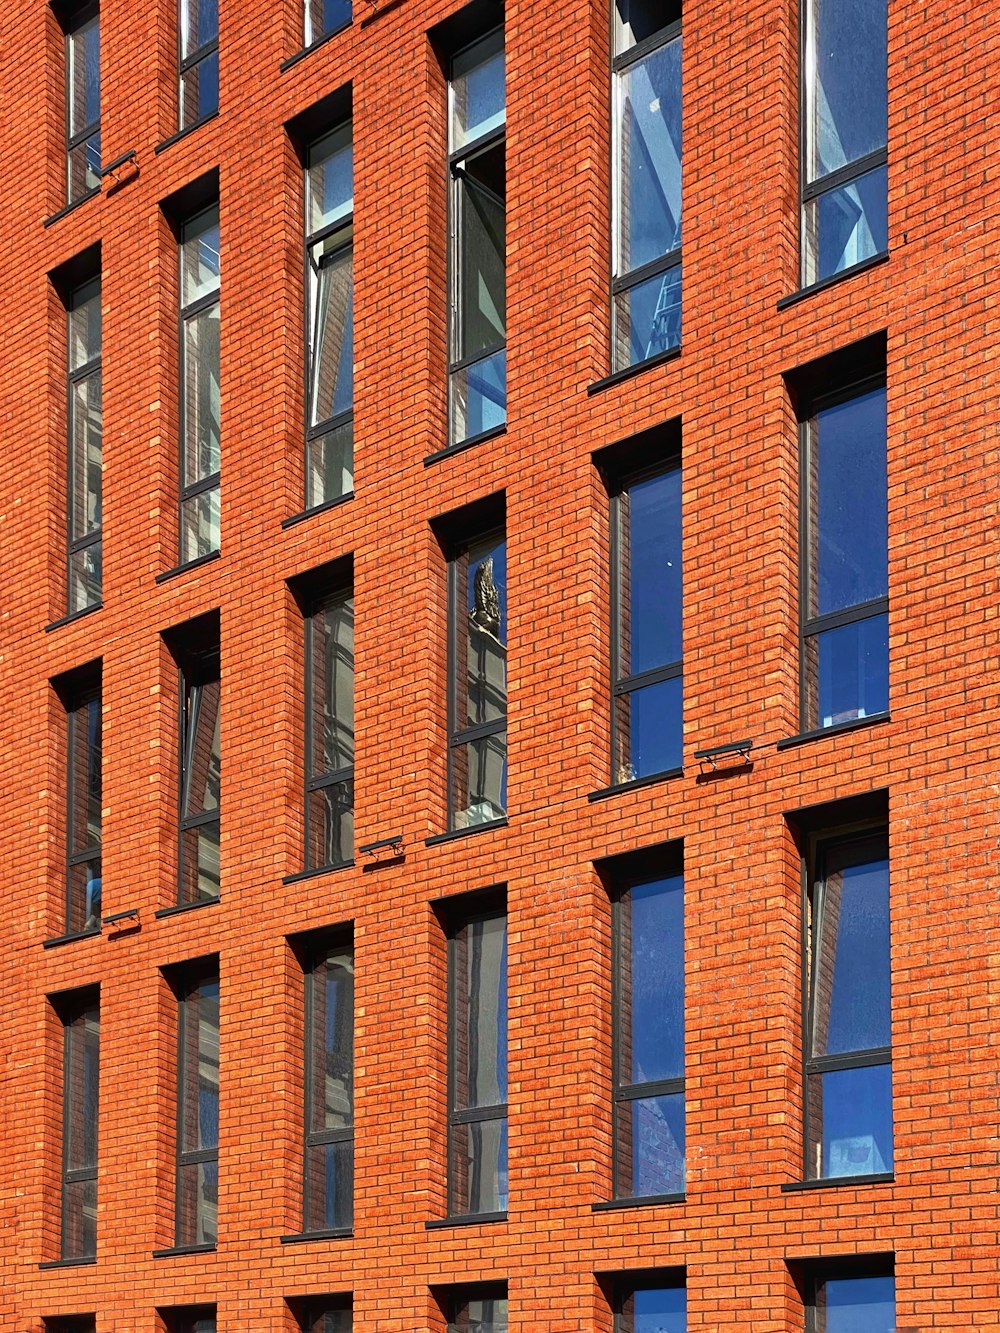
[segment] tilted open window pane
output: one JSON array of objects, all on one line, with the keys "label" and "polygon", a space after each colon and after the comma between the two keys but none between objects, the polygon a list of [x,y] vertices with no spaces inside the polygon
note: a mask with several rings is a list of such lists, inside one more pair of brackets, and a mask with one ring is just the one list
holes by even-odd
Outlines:
[{"label": "tilted open window pane", "polygon": [[220,884],[219,863],[219,809],[221,789],[221,694],[218,650],[208,650],[190,655],[181,673],[182,709],[180,745],[181,756],[179,877],[181,904],[218,897]]},{"label": "tilted open window pane", "polygon": [[97,1002],[87,1005],[66,1022],[64,1028],[63,1186],[60,1258],[73,1260],[96,1255],[100,1021]]},{"label": "tilted open window pane", "polygon": [[100,104],[100,23],[98,13],[89,4],[84,11],[84,19],[68,30],[66,39],[68,202],[73,202],[87,193],[99,188],[101,163]]},{"label": "tilted open window pane", "polygon": [[69,709],[67,717],[68,783],[67,821],[67,934],[73,934],[99,928],[101,915],[102,776],[102,711],[99,687],[95,692],[88,691]]},{"label": "tilted open window pane", "polygon": [[179,1246],[217,1243],[217,1224],[219,1113],[219,983],[217,977],[206,977],[187,989],[179,1004],[176,1242]]},{"label": "tilted open window pane", "polygon": [[353,255],[348,234],[345,242],[338,236],[334,238],[337,247],[324,250],[321,243],[311,249],[312,354],[310,380],[310,425],[315,426],[351,410],[353,406],[353,294],[354,290]]},{"label": "tilted open window pane", "polygon": [[334,946],[320,954],[306,975],[306,1073],[304,1215],[305,1232],[351,1227],[353,1216],[353,1071],[354,961],[351,947]]}]

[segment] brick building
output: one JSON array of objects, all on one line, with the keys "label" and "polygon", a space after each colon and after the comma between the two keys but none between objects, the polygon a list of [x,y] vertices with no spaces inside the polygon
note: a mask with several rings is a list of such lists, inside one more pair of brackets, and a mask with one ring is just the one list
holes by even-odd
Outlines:
[{"label": "brick building", "polygon": [[320,0],[19,2],[0,16],[6,462],[0,480],[4,562],[1,846],[9,885],[3,975],[0,1327],[13,1333],[445,1333],[828,1333],[1000,1329],[996,1180],[1000,1107],[996,1036],[997,570],[994,292],[1000,181],[994,138],[1000,27],[993,7],[844,0],[756,0],[744,6],[641,0]]}]

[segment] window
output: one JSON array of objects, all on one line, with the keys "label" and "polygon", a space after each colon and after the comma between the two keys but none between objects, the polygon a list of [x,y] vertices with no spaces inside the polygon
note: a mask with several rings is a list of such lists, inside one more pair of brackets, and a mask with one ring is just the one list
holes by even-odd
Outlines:
[{"label": "window", "polygon": [[176,1192],[175,1242],[178,1247],[215,1246],[217,1239],[219,1105],[219,981],[217,971],[191,976],[181,984],[178,994],[178,1018],[177,1173]]},{"label": "window", "polygon": [[454,55],[449,62],[450,291],[449,445],[464,443],[503,426],[506,420],[506,263],[505,90],[504,34],[502,27]]},{"label": "window", "polygon": [[180,465],[180,560],[183,564],[210,554],[219,548],[220,424],[220,246],[219,213],[217,204],[183,222],[180,232],[180,365],[181,394]]},{"label": "window", "polygon": [[100,97],[100,33],[99,10],[97,3],[88,3],[77,9],[65,26],[67,182],[67,202],[72,203],[99,189],[101,165]]},{"label": "window", "polygon": [[807,1265],[806,1272],[806,1333],[894,1333],[896,1326],[893,1263],[891,1258],[841,1260]]},{"label": "window", "polygon": [[686,1290],[683,1274],[675,1278],[666,1274],[662,1277],[639,1283],[624,1283],[619,1290],[615,1314],[614,1333],[687,1333]]},{"label": "window", "polygon": [[99,930],[101,922],[102,888],[102,715],[100,674],[89,671],[75,678],[65,693],[67,703],[66,922],[66,935],[72,935]]},{"label": "window", "polygon": [[801,501],[804,586],[802,612],[802,722],[807,730],[824,728],[886,712],[888,708],[888,558],[886,428],[886,393],[884,375],[812,401],[808,418],[801,426]]},{"label": "window", "polygon": [[508,1201],[507,1103],[507,915],[495,911],[469,917],[454,929],[449,940],[450,1086],[448,1216],[505,1213]]},{"label": "window", "polygon": [[167,1333],[216,1333],[216,1313],[214,1307],[198,1307],[172,1310],[163,1312],[163,1320]]},{"label": "window", "polygon": [[185,130],[219,111],[218,0],[179,0],[179,129]]},{"label": "window", "polygon": [[804,6],[802,269],[802,280],[807,285],[829,277],[887,250],[887,0],[803,0]]},{"label": "window", "polygon": [[220,889],[220,804],[221,782],[220,713],[221,694],[218,638],[213,643],[207,634],[196,636],[180,653],[180,796],[179,903],[185,904],[218,898]]},{"label": "window", "polygon": [[308,48],[329,35],[350,24],[352,15],[351,8],[351,0],[305,0],[304,11],[304,46]]},{"label": "window", "polygon": [[449,1294],[446,1304],[448,1323],[448,1333],[508,1333],[508,1302],[505,1286],[491,1285],[460,1290]]},{"label": "window", "polygon": [[352,1333],[352,1315],[351,1304],[324,1298],[305,1303],[300,1320],[303,1333]]},{"label": "window", "polygon": [[449,828],[462,830],[506,817],[507,802],[507,697],[506,674],[507,642],[507,579],[505,535],[501,529],[457,548],[450,562],[450,673]]},{"label": "window", "polygon": [[60,1257],[65,1260],[93,1258],[96,1254],[97,1230],[98,1130],[100,1038],[99,1002],[95,991],[82,996],[77,995],[68,1005],[60,1005],[63,1018],[63,1130],[61,1236]]},{"label": "window", "polygon": [[684,993],[684,900],[682,871],[678,863],[672,874],[661,871],[656,878],[617,876],[619,887],[613,905],[615,965],[614,1012],[614,1115],[613,1130],[615,1198],[677,1196],[685,1190]]},{"label": "window", "polygon": [[354,595],[344,590],[316,599],[306,620],[306,743],[305,856],[306,870],[348,863],[353,857],[354,718]]},{"label": "window", "polygon": [[103,459],[101,283],[99,277],[72,290],[67,305],[68,363],[67,401],[68,405],[68,607],[70,615],[101,603],[102,595],[102,491]]},{"label": "window", "polygon": [[96,1321],[93,1315],[74,1316],[47,1318],[43,1320],[44,1333],[96,1333]]},{"label": "window", "polygon": [[[311,1233],[350,1229],[353,1221],[353,1067],[354,967],[353,945],[349,942],[328,941],[310,951],[305,977],[305,1119],[304,1232]],[[340,1329],[340,1324],[331,1324],[330,1333]],[[327,1333],[327,1326],[320,1323],[317,1328]]]},{"label": "window", "polygon": [[679,458],[664,470],[640,473],[613,491],[611,505],[613,568],[612,585],[614,636],[612,735],[612,782],[618,784],[679,768],[682,762],[682,595],[681,472]]},{"label": "window", "polygon": [[679,346],[681,334],[681,167],[682,139],[681,64],[681,6],[678,0],[614,0],[613,119],[614,158],[612,322],[613,370],[621,370]]},{"label": "window", "polygon": [[893,1171],[893,1133],[891,1067],[889,873],[887,836],[883,830],[814,839],[811,849],[807,931],[808,1005],[806,1028],[806,1091],[805,1106],[806,1174],[808,1179],[877,1175]]},{"label": "window", "polygon": [[308,304],[306,474],[306,509],[314,508],[353,491],[353,166],[352,127],[349,121],[310,145],[306,155],[305,189]]}]

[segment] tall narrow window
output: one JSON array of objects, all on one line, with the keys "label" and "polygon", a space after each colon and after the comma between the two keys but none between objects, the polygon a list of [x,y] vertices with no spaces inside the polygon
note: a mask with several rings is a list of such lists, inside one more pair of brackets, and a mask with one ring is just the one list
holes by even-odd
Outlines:
[{"label": "tall narrow window", "polygon": [[350,24],[352,15],[352,0],[305,0],[304,9],[304,45],[307,49],[324,38]]},{"label": "tall narrow window", "polygon": [[220,661],[218,645],[207,645],[185,654],[180,671],[181,716],[180,721],[180,809],[179,902],[183,904],[217,898],[221,887],[219,873],[221,762],[220,733]]},{"label": "tall narrow window", "polygon": [[350,1229],[353,1219],[353,1071],[354,959],[351,943],[328,944],[314,953],[306,973],[305,1128],[304,1232],[313,1233]]},{"label": "tall narrow window", "polygon": [[896,1325],[893,1261],[890,1257],[868,1259],[862,1257],[810,1264],[806,1272],[806,1333],[894,1333]]},{"label": "tall narrow window", "polygon": [[66,933],[70,935],[99,930],[101,922],[102,885],[102,717],[100,676],[90,680],[71,695],[67,712],[67,868]]},{"label": "tall narrow window", "polygon": [[219,106],[218,0],[179,0],[179,129],[187,129],[216,112]]},{"label": "tall narrow window", "polygon": [[177,1164],[175,1238],[177,1247],[210,1246],[217,1244],[217,1224],[219,1115],[219,982],[217,974],[203,975],[184,984],[179,993],[177,1132]]},{"label": "tall narrow window", "polygon": [[306,462],[306,508],[314,508],[349,493],[353,488],[353,167],[352,126],[347,122],[308,148],[305,186],[308,301],[308,384]]},{"label": "tall narrow window", "polygon": [[97,1227],[98,1132],[100,1021],[98,1001],[95,993],[64,1014],[63,1153],[61,1259],[84,1259],[96,1256]]},{"label": "tall narrow window", "polygon": [[180,320],[181,418],[180,443],[180,563],[186,563],[215,552],[219,548],[220,426],[220,246],[219,213],[217,204],[183,223],[180,238]]},{"label": "tall narrow window", "polygon": [[331,1298],[319,1298],[307,1302],[301,1309],[299,1321],[303,1333],[352,1333],[352,1310],[350,1300]]},{"label": "tall narrow window", "polygon": [[618,784],[680,768],[682,759],[682,607],[681,472],[679,460],[665,470],[633,476],[612,495],[613,605],[615,636],[612,729],[612,782]]},{"label": "tall narrow window", "polygon": [[614,145],[615,169],[612,304],[613,369],[620,370],[678,347],[681,335],[681,168],[682,146],[681,60],[681,4],[676,0],[614,0]]},{"label": "tall narrow window", "polygon": [[352,594],[343,591],[318,599],[306,621],[306,761],[305,826],[306,870],[347,863],[353,856],[354,717],[354,604]]},{"label": "tall narrow window", "polygon": [[616,1198],[682,1195],[685,1188],[684,1001],[684,912],[683,875],[678,872],[625,884],[614,904],[616,967],[615,1003],[614,1164]]},{"label": "tall narrow window", "polygon": [[448,1333],[508,1333],[508,1300],[505,1287],[492,1284],[488,1286],[460,1289],[450,1295],[447,1305],[448,1323]]},{"label": "tall narrow window", "polygon": [[449,773],[449,806],[450,828],[463,829],[506,817],[507,799],[507,696],[506,673],[507,643],[507,590],[506,541],[502,530],[460,547],[450,562],[451,675]]},{"label": "tall narrow window", "polygon": [[449,74],[450,253],[450,445],[467,442],[502,426],[506,420],[506,213],[504,32],[500,28],[452,57]]},{"label": "tall narrow window", "polygon": [[504,913],[472,916],[455,930],[449,941],[451,1111],[449,1121],[448,1216],[504,1213],[508,1202],[507,1097],[507,927]]},{"label": "tall narrow window", "polygon": [[893,1133],[891,1067],[889,887],[888,844],[884,831],[816,841],[812,860],[808,931],[809,1001],[807,1019],[806,1083],[806,1172],[809,1179],[882,1174],[893,1171]]},{"label": "tall narrow window", "polygon": [[102,498],[103,456],[101,283],[99,277],[75,289],[69,297],[67,313],[68,351],[68,607],[70,615],[101,603],[102,596]]},{"label": "tall narrow window", "polygon": [[887,250],[887,0],[805,0],[803,94],[803,135],[802,278],[805,285],[827,278]]},{"label": "tall narrow window", "polygon": [[805,729],[824,728],[885,712],[888,708],[888,603],[886,416],[886,391],[883,377],[813,402],[810,417],[802,424],[802,517],[805,582],[802,611],[802,709]]},{"label": "tall narrow window", "polygon": [[101,164],[100,95],[100,24],[97,0],[80,7],[66,26],[67,184],[67,202],[71,203],[99,189]]},{"label": "tall narrow window", "polygon": [[687,1333],[686,1289],[683,1277],[673,1278],[665,1274],[662,1279],[651,1278],[648,1282],[623,1284],[618,1293],[615,1316],[614,1333]]}]

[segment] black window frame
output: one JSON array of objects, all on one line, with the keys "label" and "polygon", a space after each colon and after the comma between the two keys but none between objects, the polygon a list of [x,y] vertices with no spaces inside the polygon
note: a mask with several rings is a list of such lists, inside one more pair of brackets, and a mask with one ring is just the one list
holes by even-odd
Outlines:
[{"label": "black window frame", "polygon": [[[89,726],[89,709],[96,701],[99,726],[98,753],[98,778],[103,791],[102,671],[99,662],[63,678],[56,687],[66,714],[65,898],[64,931],[67,938],[99,933],[101,926],[101,894],[103,890],[103,838],[77,851],[73,851],[78,823],[87,821],[78,808],[79,793],[74,760],[80,726]],[[96,861],[101,888],[92,904],[93,921],[87,914],[84,901],[83,926],[75,928],[74,919],[79,915],[75,898],[74,873],[81,866],[93,866]],[[93,755],[88,744],[88,786],[90,779]]]},{"label": "black window frame", "polygon": [[75,133],[71,132],[73,90],[71,80],[70,42],[95,20],[98,27],[98,43],[100,48],[100,0],[86,0],[82,5],[55,5],[64,40],[65,141],[66,173],[66,206],[74,205],[100,192],[100,175],[94,185],[74,195],[72,185],[72,153],[96,136],[99,159],[101,152],[101,134],[102,120],[100,107],[96,121],[90,122]]},{"label": "black window frame", "polygon": [[178,129],[179,134],[192,130],[218,114],[221,97],[221,69],[217,70],[217,93],[216,106],[210,110],[185,122],[184,117],[185,93],[185,77],[211,56],[219,53],[219,27],[218,0],[216,0],[216,34],[185,57],[183,53],[183,27],[185,5],[189,11],[197,5],[197,0],[177,0],[177,32],[176,51],[177,55]]},{"label": "black window frame", "polygon": [[[176,663],[178,688],[177,707],[177,888],[176,907],[189,907],[218,901],[221,896],[221,861],[222,765],[221,742],[219,753],[219,798],[216,806],[185,815],[189,783],[191,742],[197,741],[199,718],[192,702],[193,693],[218,680],[218,706],[221,719],[223,704],[220,622],[218,612],[211,612],[165,633],[164,637]],[[216,833],[215,843],[220,849],[220,880],[218,893],[189,898],[185,896],[186,870],[185,835],[214,824]],[[193,877],[199,877],[197,860]]]},{"label": "black window frame", "polygon": [[[305,871],[328,870],[353,864],[353,821],[350,853],[338,859],[324,860],[314,864],[311,858],[311,796],[316,792],[347,784],[350,794],[350,808],[353,816],[356,755],[353,763],[331,770],[317,769],[314,754],[317,698],[317,685],[314,658],[315,618],[333,606],[350,603],[352,621],[354,625],[354,590],[352,581],[330,586],[309,596],[304,619],[305,679],[304,796],[303,830],[304,836],[303,867]],[[353,703],[356,692],[356,665],[352,652],[352,743],[354,738],[353,719]]]},{"label": "black window frame", "polygon": [[632,1333],[631,1316],[624,1306],[638,1291],[684,1290],[686,1304],[686,1271],[682,1266],[658,1270],[641,1270],[616,1276],[613,1281],[612,1288],[613,1333]]},{"label": "black window frame", "polygon": [[[76,418],[74,390],[79,385],[94,379],[98,380],[103,397],[103,350],[77,367],[72,366],[72,329],[74,312],[95,298],[102,300],[102,276],[99,266],[96,271],[66,290],[64,298],[67,337],[66,460],[66,515],[67,535],[66,602],[68,614],[74,615],[101,605],[103,590],[102,554],[103,550],[103,519],[99,527],[79,538],[74,538],[75,478],[76,444],[74,427]],[[85,602],[83,606],[74,606],[73,559],[97,547],[98,593],[96,600]],[[103,406],[102,402],[102,460],[103,456]]]},{"label": "black window frame", "polygon": [[[96,1258],[98,1234],[96,1217],[94,1225],[94,1248],[74,1248],[69,1243],[70,1236],[71,1186],[93,1182],[96,1196],[99,1170],[100,1072],[101,1053],[100,1024],[100,987],[94,986],[55,997],[54,1006],[62,1027],[62,1092],[60,1194],[60,1261],[90,1263]],[[77,1108],[78,1099],[74,1094],[74,1066],[76,1061],[85,1059],[85,1046],[78,1051],[76,1034],[85,1028],[86,1022],[96,1017],[98,1076],[97,1126],[95,1130],[95,1162],[85,1167],[70,1167],[68,1161],[72,1139],[71,1122],[76,1121],[75,1133],[80,1135],[83,1107]]]},{"label": "black window frame", "polygon": [[[216,1166],[216,1189],[218,1193],[219,1147],[199,1149],[183,1149],[185,1115],[192,1092],[185,1080],[185,1069],[188,1053],[185,1035],[186,1015],[185,1006],[202,986],[215,984],[220,990],[219,1012],[220,1016],[219,1043],[221,1057],[221,989],[218,958],[184,966],[177,970],[171,982],[177,1005],[176,1113],[175,1166],[174,1249],[182,1251],[210,1251],[218,1248],[218,1201],[216,1197],[216,1240],[211,1242],[185,1239],[182,1205],[182,1177],[184,1168],[214,1162]],[[194,1216],[195,1234],[198,1226],[198,1211],[196,1206]],[[197,1081],[198,1051],[196,1047],[195,1056],[195,1077]],[[197,1102],[198,1090],[196,1085],[192,1093]],[[221,1058],[219,1091],[221,1108]],[[207,1317],[200,1314],[191,1318]]]},{"label": "black window frame", "polygon": [[805,1333],[822,1333],[816,1314],[817,1290],[829,1279],[852,1279],[892,1277],[895,1285],[895,1256],[889,1253],[873,1255],[863,1254],[830,1258],[811,1259],[792,1265],[793,1271],[797,1270],[803,1295]]},{"label": "black window frame", "polygon": [[[508,1284],[502,1281],[467,1284],[448,1289],[442,1294],[441,1303],[447,1322],[447,1333],[470,1333],[470,1326],[461,1324],[463,1312],[473,1300],[502,1300],[509,1303]],[[509,1320],[509,1313],[502,1327],[506,1328]]]}]

